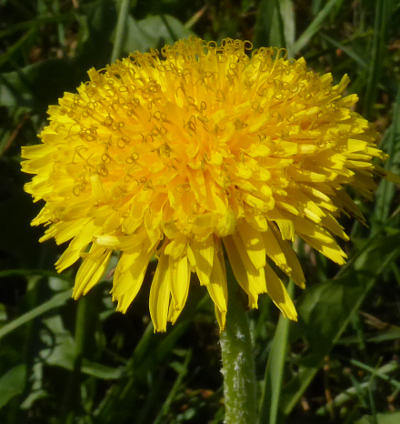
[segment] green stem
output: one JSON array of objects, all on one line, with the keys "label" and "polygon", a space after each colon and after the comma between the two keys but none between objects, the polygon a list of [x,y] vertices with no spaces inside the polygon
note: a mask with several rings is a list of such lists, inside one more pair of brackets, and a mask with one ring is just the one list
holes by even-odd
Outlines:
[{"label": "green stem", "polygon": [[234,279],[230,277],[229,292],[229,303],[225,330],[220,334],[220,341],[222,356],[222,373],[224,377],[225,421],[226,424],[254,424],[257,420],[257,407],[256,396],[257,388],[255,374],[255,369],[251,336],[250,335],[249,323],[246,311],[239,297],[238,285]]}]

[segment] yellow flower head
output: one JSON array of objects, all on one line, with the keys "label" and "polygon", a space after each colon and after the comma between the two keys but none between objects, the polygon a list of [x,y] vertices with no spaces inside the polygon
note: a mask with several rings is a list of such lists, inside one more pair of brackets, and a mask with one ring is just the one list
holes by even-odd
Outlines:
[{"label": "yellow flower head", "polygon": [[88,72],[90,80],[80,85],[76,94],[65,93],[58,105],[49,107],[49,123],[40,134],[41,144],[22,148],[22,170],[35,175],[25,188],[37,200],[44,199],[45,205],[32,224],[49,226],[40,241],[54,237],[57,243],[70,242],[55,266],[60,272],[82,258],[73,293],[74,298],[87,293],[103,275],[113,252],[120,252],[113,279],[112,296],[118,303],[118,310],[125,312],[141,287],[149,261],[156,255],[158,263],[151,285],[149,302],[151,317],[156,331],[165,331],[168,321],[174,323],[185,305],[193,272],[207,289],[214,303],[220,328],[224,329],[228,298],[224,257],[225,252],[238,282],[248,296],[250,308],[257,308],[258,294],[267,293],[286,317],[296,320],[296,310],[280,279],[271,266],[272,262],[303,288],[304,276],[291,244],[296,235],[333,261],[342,264],[346,256],[333,237],[348,238],[335,218],[340,212],[349,212],[361,218],[357,209],[342,187],[351,185],[368,197],[374,188],[372,158],[385,156],[376,146],[376,134],[367,121],[352,110],[358,96],[343,94],[349,80],[345,75],[338,85],[332,85],[332,74],[320,75],[308,69],[304,59],[287,60],[279,49],[267,48],[252,49],[251,42],[226,39],[219,45],[194,38],[142,54],[138,52],[99,71],[92,69]]}]

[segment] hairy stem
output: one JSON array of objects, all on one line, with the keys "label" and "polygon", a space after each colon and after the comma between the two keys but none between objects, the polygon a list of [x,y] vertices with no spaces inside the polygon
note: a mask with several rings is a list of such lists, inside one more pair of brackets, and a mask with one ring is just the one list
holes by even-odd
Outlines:
[{"label": "hairy stem", "polygon": [[222,372],[224,379],[225,419],[225,424],[252,424],[257,422],[257,409],[256,394],[257,390],[255,374],[255,369],[252,344],[247,313],[240,299],[237,284],[231,275],[229,287],[229,304],[225,331],[220,334],[220,341],[222,356]]}]

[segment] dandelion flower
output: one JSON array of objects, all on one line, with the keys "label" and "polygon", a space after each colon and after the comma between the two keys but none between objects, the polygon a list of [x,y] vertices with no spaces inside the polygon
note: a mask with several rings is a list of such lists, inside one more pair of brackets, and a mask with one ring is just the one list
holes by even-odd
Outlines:
[{"label": "dandelion flower", "polygon": [[119,311],[126,312],[140,288],[150,260],[156,256],[158,262],[151,284],[149,299],[150,314],[156,331],[165,331],[168,322],[175,322],[185,305],[193,273],[207,290],[214,303],[219,327],[224,329],[228,297],[224,255],[228,259],[238,283],[247,295],[250,308],[257,308],[258,295],[266,292],[286,317],[296,320],[296,310],[276,270],[280,269],[298,285],[304,288],[304,275],[291,245],[295,235],[338,264],[343,264],[346,256],[334,238],[349,239],[336,219],[340,213],[349,213],[361,219],[361,214],[344,189],[348,184],[369,198],[375,187],[373,158],[385,158],[376,145],[376,133],[369,123],[353,110],[358,96],[345,94],[348,76],[333,86],[331,73],[321,75],[307,68],[304,58],[289,61],[282,51],[272,48],[253,49],[249,41],[225,39],[219,44],[192,38],[145,53],[138,52],[101,70],[89,69],[89,80],[79,86],[75,94],[65,93],[57,105],[48,107],[49,123],[40,134],[41,144],[22,148],[22,171],[35,175],[25,188],[35,201],[44,200],[44,207],[31,224],[48,226],[41,241],[54,238],[58,244],[69,242],[68,246],[55,264],[59,273],[82,258],[72,295],[75,299],[87,293],[102,277],[114,252],[119,254],[111,291]]}]

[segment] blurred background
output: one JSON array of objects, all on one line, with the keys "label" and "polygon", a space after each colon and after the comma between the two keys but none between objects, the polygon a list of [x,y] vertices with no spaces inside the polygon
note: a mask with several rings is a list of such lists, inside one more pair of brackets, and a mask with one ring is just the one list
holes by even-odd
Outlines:
[{"label": "blurred background", "polygon": [[[187,305],[176,325],[164,334],[154,334],[148,311],[148,280],[126,315],[115,312],[109,294],[110,274],[84,299],[74,302],[70,297],[76,267],[58,276],[52,264],[63,249],[51,241],[38,244],[43,228],[30,228],[30,222],[40,209],[22,189],[29,177],[20,173],[20,146],[38,143],[37,134],[46,122],[46,109],[67,91],[74,92],[90,67],[102,68],[117,55],[157,47],[191,35],[218,41],[226,37],[248,39],[256,46],[285,46],[290,57],[304,56],[309,66],[320,73],[331,72],[337,82],[347,72],[352,81],[348,91],[360,95],[357,110],[374,123],[381,135],[381,147],[391,155],[384,167],[398,173],[400,161],[400,1],[382,0],[223,0],[135,0],[121,2],[110,0],[0,0],[0,423],[144,424],[149,423],[222,423],[224,409],[217,328],[212,305],[204,289],[193,283]],[[357,201],[369,224],[365,227],[347,216],[341,219],[353,241],[343,245],[351,260],[341,269],[300,243],[298,249],[309,287],[294,294],[300,315],[299,323],[283,322],[267,296],[261,298],[259,310],[250,313],[260,391],[261,423],[316,423],[399,424],[400,418],[400,260],[399,194],[394,185],[380,181],[374,202]],[[112,50],[116,36],[120,42],[118,49]]]}]

